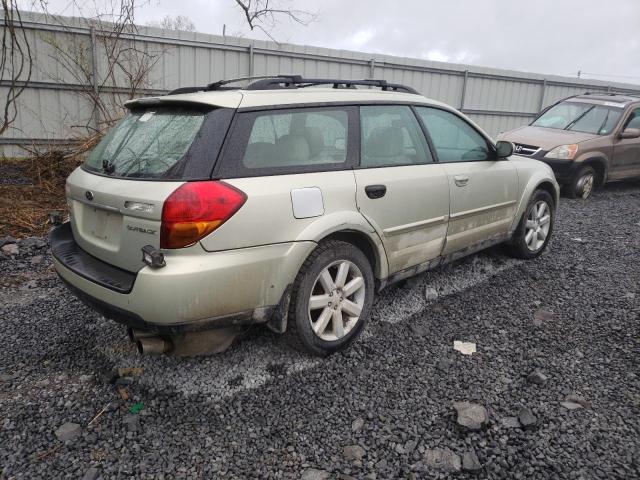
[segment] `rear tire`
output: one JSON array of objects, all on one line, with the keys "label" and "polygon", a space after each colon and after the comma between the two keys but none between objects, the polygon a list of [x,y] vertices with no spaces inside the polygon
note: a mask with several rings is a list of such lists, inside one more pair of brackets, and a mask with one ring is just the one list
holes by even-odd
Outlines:
[{"label": "rear tire", "polygon": [[355,340],[367,323],[373,301],[374,289],[374,279],[371,265],[363,252],[351,244],[343,241],[332,240],[319,244],[303,264],[293,286],[289,308],[287,329],[285,335],[287,342],[294,348],[318,356],[325,356],[345,348]]},{"label": "rear tire", "polygon": [[593,167],[586,165],[578,169],[570,182],[566,187],[567,196],[571,198],[580,198],[584,200],[588,199],[591,195],[596,185],[596,173]]},{"label": "rear tire", "polygon": [[527,259],[531,259],[540,255],[548,245],[552,234],[555,218],[555,208],[552,196],[547,191],[538,189],[534,192],[530,199],[524,214],[508,247],[509,253],[516,258]]}]

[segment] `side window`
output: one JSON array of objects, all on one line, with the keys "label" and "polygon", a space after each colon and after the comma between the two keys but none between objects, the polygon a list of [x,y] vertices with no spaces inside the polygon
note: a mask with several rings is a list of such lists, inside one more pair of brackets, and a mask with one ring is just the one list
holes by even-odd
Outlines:
[{"label": "side window", "polygon": [[625,126],[625,130],[627,128],[640,128],[640,108],[635,108],[631,113],[629,117]]},{"label": "side window", "polygon": [[348,116],[346,111],[338,109],[306,110],[301,109],[294,111],[282,111],[260,112],[256,114],[246,114],[242,121],[246,124],[241,126],[240,131],[249,131],[248,138],[242,159],[243,167],[250,169],[265,169],[283,167],[307,167],[315,165],[340,164],[346,162],[347,154]]},{"label": "side window", "polygon": [[430,135],[438,155],[438,159],[442,162],[471,161],[479,161],[492,159],[492,154],[485,138],[461,118],[449,112],[438,109],[426,107],[417,107],[417,111]]},{"label": "side window", "polygon": [[408,165],[431,163],[433,160],[420,126],[410,107],[406,106],[361,106],[360,110],[361,126],[361,166],[368,167]]}]

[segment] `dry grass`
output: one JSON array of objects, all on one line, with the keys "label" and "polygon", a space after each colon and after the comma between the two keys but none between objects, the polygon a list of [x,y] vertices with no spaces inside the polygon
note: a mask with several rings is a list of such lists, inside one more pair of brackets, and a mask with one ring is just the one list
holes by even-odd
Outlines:
[{"label": "dry grass", "polygon": [[18,238],[35,235],[42,236],[48,233],[50,226],[48,222],[50,211],[62,211],[66,217],[67,209],[65,197],[65,182],[68,175],[82,162],[87,151],[94,147],[101,137],[97,135],[82,140],[75,146],[64,150],[30,151],[30,157],[25,159],[0,159],[0,175],[6,176],[3,172],[17,172],[24,184],[5,179],[0,185],[0,236],[11,235]]}]

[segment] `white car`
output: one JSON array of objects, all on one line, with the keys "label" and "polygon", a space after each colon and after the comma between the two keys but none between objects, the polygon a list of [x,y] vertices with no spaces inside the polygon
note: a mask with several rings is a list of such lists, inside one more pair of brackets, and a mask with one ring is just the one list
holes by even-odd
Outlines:
[{"label": "white car", "polygon": [[504,241],[518,258],[535,258],[551,239],[559,189],[550,167],[539,161],[512,156],[513,145],[494,141],[455,108],[425,98],[407,87],[376,80],[305,79],[294,75],[260,79],[242,88],[228,81],[127,102],[130,113],[112,129],[66,183],[71,221],[53,230],[51,241],[56,270],[72,291],[103,314],[129,326],[141,352],[170,352],[183,333],[212,329],[233,329],[259,322],[286,335],[294,345],[316,355],[327,355],[350,344],[365,327],[375,292],[395,282]]}]

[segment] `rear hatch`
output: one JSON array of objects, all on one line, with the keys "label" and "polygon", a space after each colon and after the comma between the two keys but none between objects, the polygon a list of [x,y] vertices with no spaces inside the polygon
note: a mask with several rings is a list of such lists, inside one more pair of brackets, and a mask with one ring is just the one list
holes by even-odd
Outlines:
[{"label": "rear hatch", "polygon": [[141,248],[147,244],[159,249],[163,203],[169,195],[186,182],[209,179],[223,141],[235,110],[201,103],[177,102],[175,97],[167,100],[157,99],[131,105],[132,111],[111,130],[89,155],[84,164],[71,174],[67,181],[67,196],[74,239],[80,247],[96,258],[128,271],[137,272],[143,265]]}]

